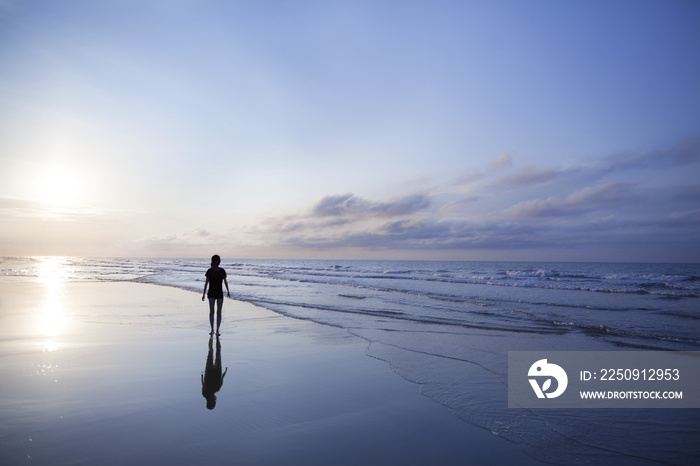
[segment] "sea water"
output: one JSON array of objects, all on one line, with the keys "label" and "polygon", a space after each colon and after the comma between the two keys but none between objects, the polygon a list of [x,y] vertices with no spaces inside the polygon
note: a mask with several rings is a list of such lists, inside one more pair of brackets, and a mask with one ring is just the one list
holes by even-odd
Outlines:
[{"label": "sea water", "polygon": [[[693,464],[700,455],[700,413],[695,409],[625,409],[531,410],[507,408],[507,351],[544,350],[700,350],[700,266],[696,264],[627,264],[599,263],[353,261],[283,260],[223,260],[232,296],[287,316],[341,328],[368,341],[367,355],[386,361],[391,369],[410,381],[418,383],[423,394],[450,409],[457,417],[517,444],[528,456],[556,464]],[[132,281],[175,287],[202,293],[208,259],[167,259],[4,258],[0,264],[0,275],[42,278],[48,270],[66,280],[91,281]],[[190,325],[179,316],[161,319],[166,325]],[[225,315],[225,325],[235,321],[235,316]]]}]

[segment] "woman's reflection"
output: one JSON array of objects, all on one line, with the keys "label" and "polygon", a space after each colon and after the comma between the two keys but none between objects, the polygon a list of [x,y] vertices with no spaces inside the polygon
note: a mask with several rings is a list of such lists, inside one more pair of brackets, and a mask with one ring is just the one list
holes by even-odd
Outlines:
[{"label": "woman's reflection", "polygon": [[216,358],[214,363],[213,344],[213,338],[210,337],[208,346],[209,348],[205,371],[203,371],[201,376],[202,384],[202,395],[207,399],[207,408],[211,410],[215,408],[216,404],[216,398],[215,394],[221,389],[228,367],[222,374],[221,353],[221,346],[218,336],[216,340]]}]

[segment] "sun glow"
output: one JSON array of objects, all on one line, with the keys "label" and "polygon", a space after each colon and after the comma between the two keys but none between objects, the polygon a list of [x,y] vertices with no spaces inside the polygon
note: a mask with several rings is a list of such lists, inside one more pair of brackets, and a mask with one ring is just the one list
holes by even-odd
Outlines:
[{"label": "sun glow", "polygon": [[44,202],[60,204],[76,204],[82,202],[85,196],[85,185],[84,176],[82,176],[75,170],[65,167],[53,167],[38,174],[35,179],[35,192],[38,199]]}]

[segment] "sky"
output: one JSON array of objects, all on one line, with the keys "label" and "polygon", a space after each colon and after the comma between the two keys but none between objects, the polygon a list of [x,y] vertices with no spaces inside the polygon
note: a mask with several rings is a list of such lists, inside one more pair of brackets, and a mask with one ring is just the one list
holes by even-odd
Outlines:
[{"label": "sky", "polygon": [[105,0],[0,0],[0,256],[37,255],[175,257],[277,258],[677,262],[700,262],[700,2],[675,0],[500,1],[322,0],[315,1]]}]

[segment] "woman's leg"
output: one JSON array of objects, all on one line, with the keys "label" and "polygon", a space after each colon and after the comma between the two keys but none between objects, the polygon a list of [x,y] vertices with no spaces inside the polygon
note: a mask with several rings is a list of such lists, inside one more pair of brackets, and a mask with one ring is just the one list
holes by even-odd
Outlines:
[{"label": "woman's leg", "polygon": [[214,330],[214,307],[216,299],[214,298],[209,298],[209,306],[210,310],[209,317],[211,329],[211,333],[213,334]]},{"label": "woman's leg", "polygon": [[217,302],[217,335],[219,335],[219,329],[221,322],[222,318],[222,314],[223,298],[221,298],[216,300]]}]

